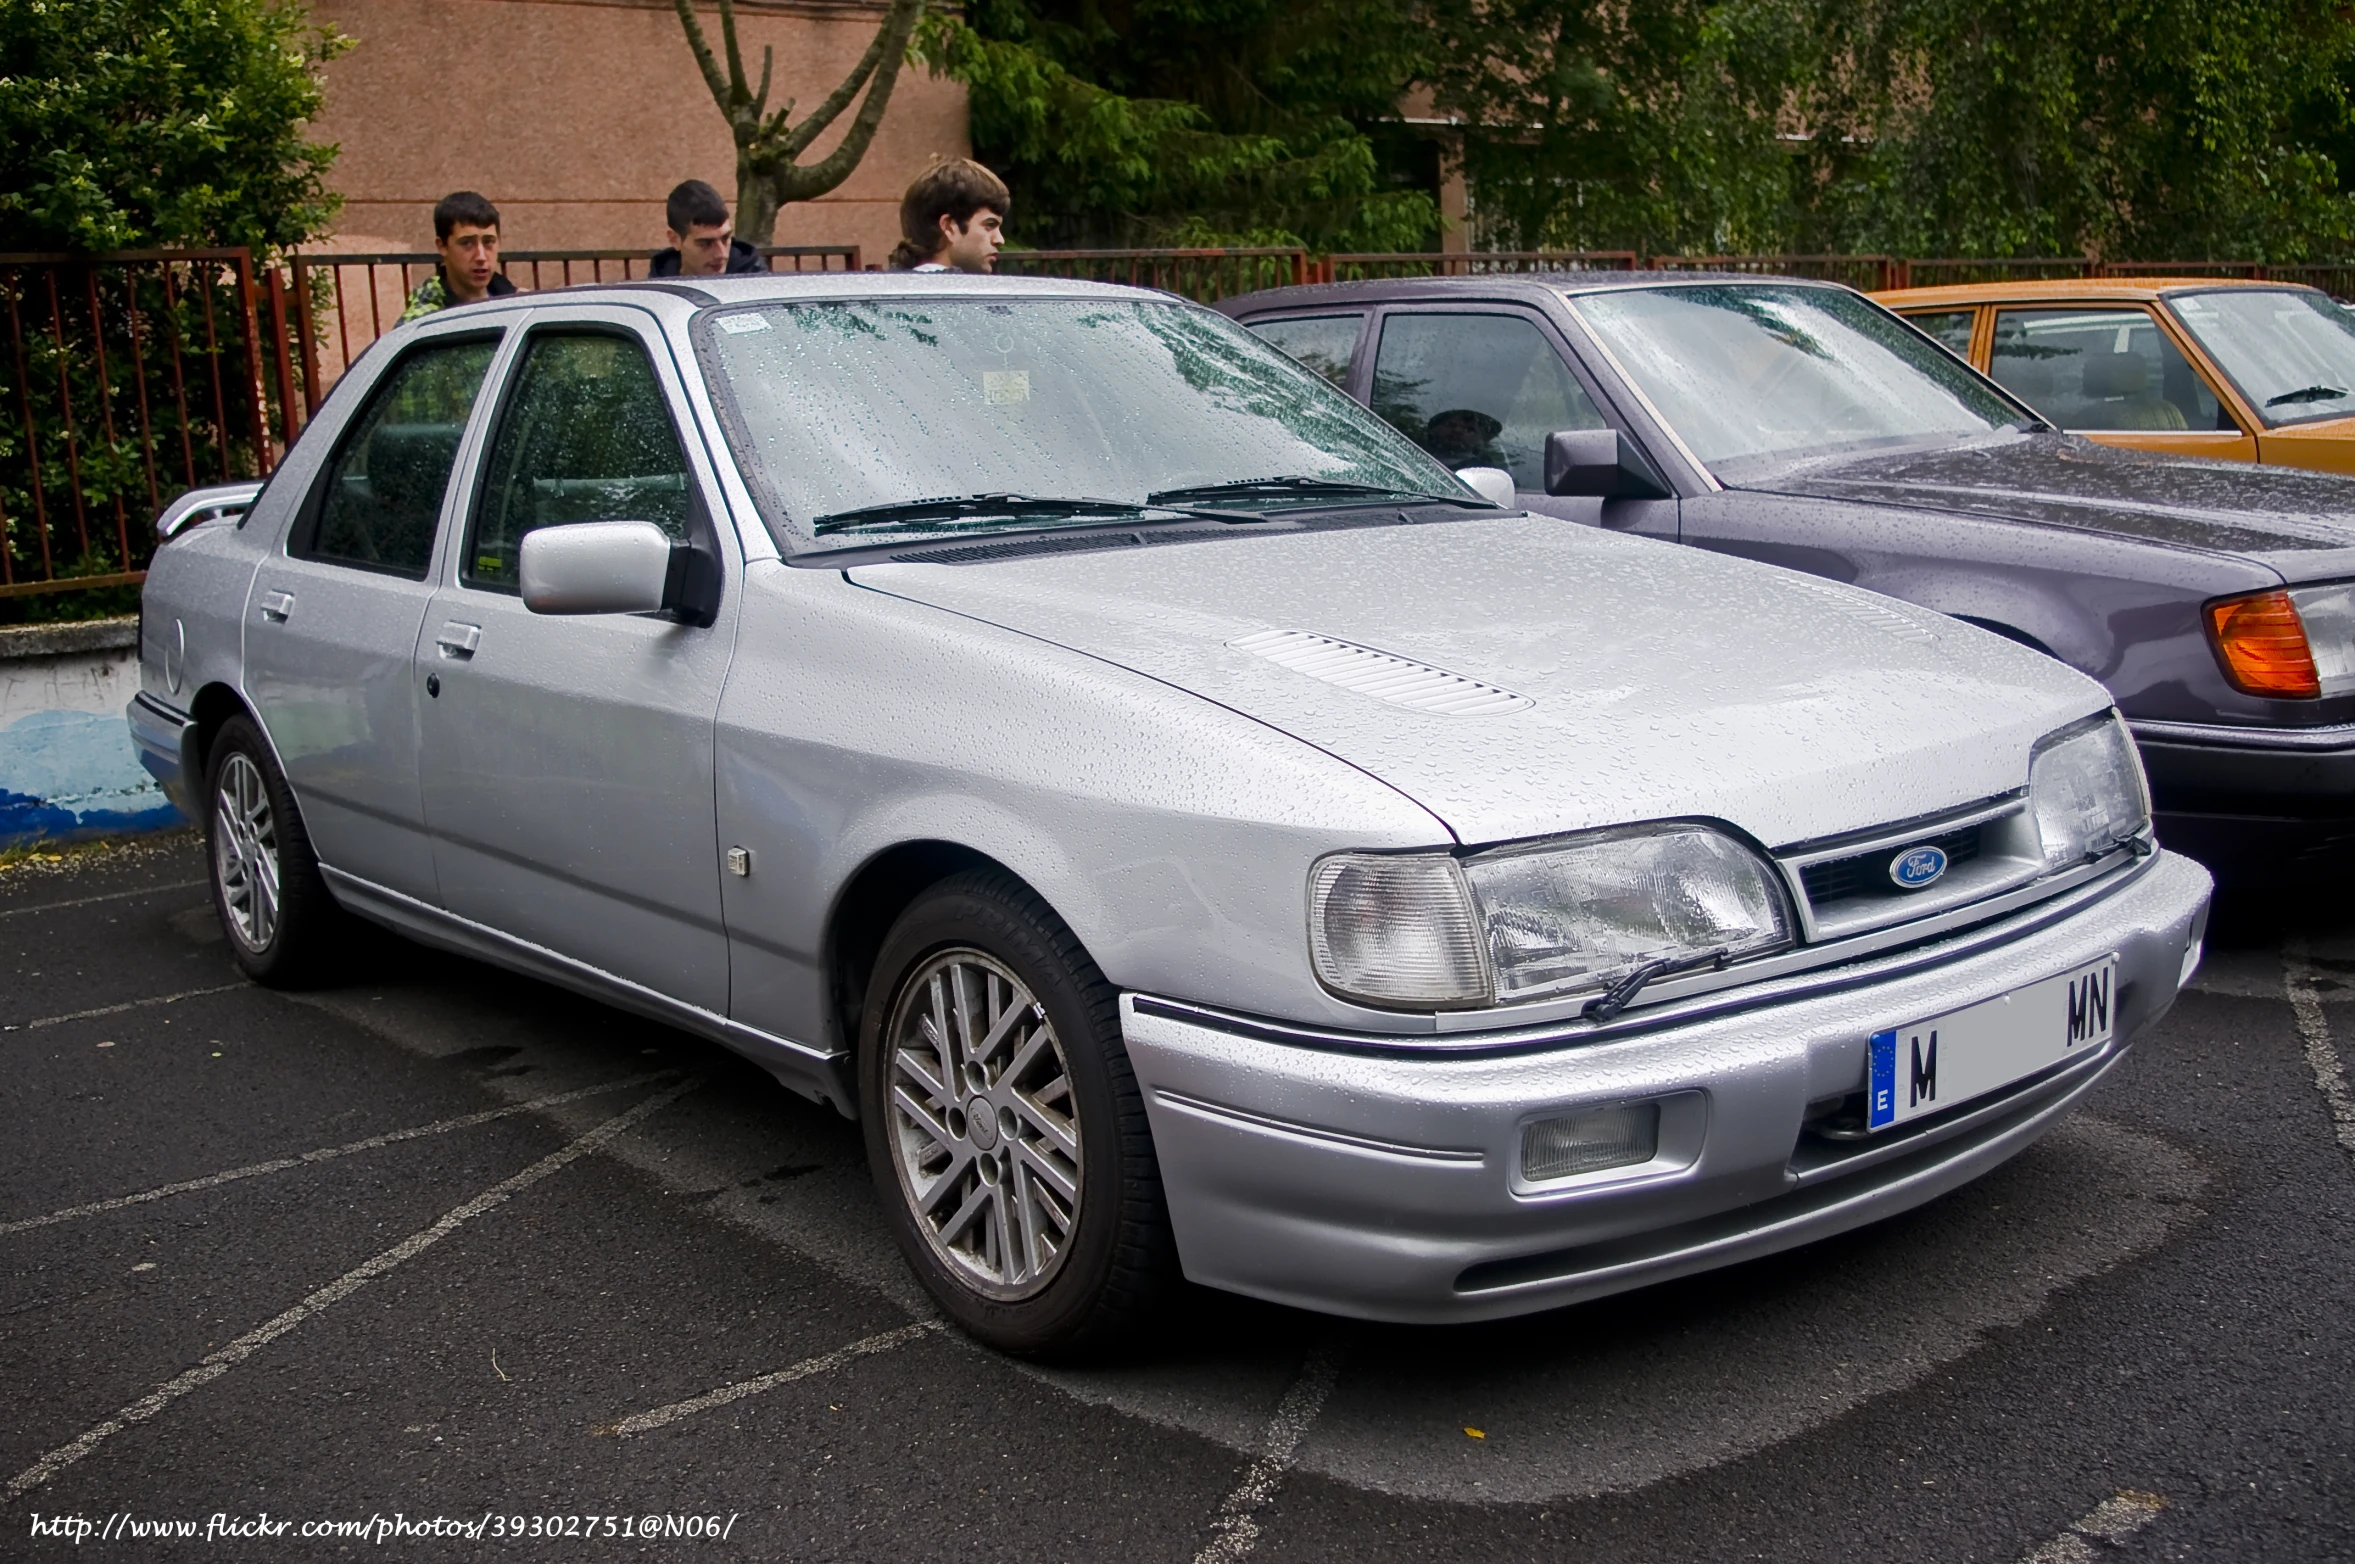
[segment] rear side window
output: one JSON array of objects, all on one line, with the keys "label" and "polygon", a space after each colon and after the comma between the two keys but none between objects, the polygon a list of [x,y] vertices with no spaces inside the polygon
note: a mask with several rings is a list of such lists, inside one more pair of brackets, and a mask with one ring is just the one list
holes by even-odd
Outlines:
[{"label": "rear side window", "polygon": [[2183,355],[2149,315],[2139,309],[2081,309],[2006,310],[1998,313],[1989,372],[1994,379],[2059,427],[2070,430],[2132,432],[2234,430],[2238,428]]},{"label": "rear side window", "polygon": [[1542,491],[1544,440],[1554,430],[1606,428],[1600,412],[1534,323],[1517,315],[1393,314],[1385,319],[1375,363],[1372,409],[1453,470],[1475,465],[1505,468],[1521,490]]},{"label": "rear side window", "polygon": [[1908,313],[1905,317],[1910,323],[1936,340],[1959,358],[1968,359],[1976,311],[1971,310]]},{"label": "rear side window", "polygon": [[492,444],[478,508],[461,575],[470,586],[516,591],[521,538],[536,527],[601,520],[647,520],[679,542],[688,539],[689,498],[685,459],[659,382],[641,344],[634,338],[610,333],[536,333],[528,345]]},{"label": "rear side window", "polygon": [[312,501],[311,515],[291,551],[302,557],[422,580],[426,575],[444,496],[464,429],[498,342],[493,338],[426,345],[409,353],[386,376],[329,463]]},{"label": "rear side window", "polygon": [[1362,325],[1362,315],[1342,315],[1254,322],[1247,329],[1338,386],[1345,386]]}]

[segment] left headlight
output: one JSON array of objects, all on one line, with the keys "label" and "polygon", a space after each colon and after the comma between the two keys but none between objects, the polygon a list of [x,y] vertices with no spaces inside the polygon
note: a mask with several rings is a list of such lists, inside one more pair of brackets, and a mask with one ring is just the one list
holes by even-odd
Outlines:
[{"label": "left headlight", "polygon": [[1649,963],[1698,961],[1720,951],[1729,960],[1788,946],[1793,938],[1789,903],[1772,869],[1750,849],[1708,826],[1682,823],[1606,830],[1547,842],[1482,851],[1464,858],[1343,854],[1321,860],[1311,877],[1311,947],[1320,978],[1338,993],[1378,1005],[1452,1008],[1518,1002],[1604,987]]},{"label": "left headlight", "polygon": [[2143,771],[2131,738],[2114,712],[2058,732],[2039,743],[2030,767],[2030,803],[2048,869],[2057,871],[2099,857],[2121,845],[2140,839],[2150,828],[2150,806]]}]

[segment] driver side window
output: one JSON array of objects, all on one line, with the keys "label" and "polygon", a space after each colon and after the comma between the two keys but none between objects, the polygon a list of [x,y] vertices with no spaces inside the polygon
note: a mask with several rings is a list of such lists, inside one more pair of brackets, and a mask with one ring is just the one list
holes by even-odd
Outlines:
[{"label": "driver side window", "polygon": [[1544,441],[1554,430],[1606,428],[1600,412],[1534,322],[1518,315],[1392,314],[1382,324],[1371,398],[1372,409],[1452,469],[1478,465],[1505,468],[1519,490],[1542,491]]},{"label": "driver side window", "polygon": [[522,536],[539,526],[602,520],[648,520],[676,541],[687,541],[690,500],[686,464],[663,391],[641,344],[634,337],[607,332],[544,332],[529,342],[493,441],[461,576],[469,586],[516,592]]}]

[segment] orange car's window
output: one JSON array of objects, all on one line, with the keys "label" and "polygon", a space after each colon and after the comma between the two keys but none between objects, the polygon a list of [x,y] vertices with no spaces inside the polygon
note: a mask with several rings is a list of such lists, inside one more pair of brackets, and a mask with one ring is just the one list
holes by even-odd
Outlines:
[{"label": "orange car's window", "polygon": [[1976,311],[1967,310],[1909,313],[1904,318],[1967,362]]},{"label": "orange car's window", "polygon": [[1989,372],[1993,378],[2059,427],[2070,430],[2145,432],[2237,430],[2236,424],[2151,316],[2139,309],[2010,309],[1998,313]]}]

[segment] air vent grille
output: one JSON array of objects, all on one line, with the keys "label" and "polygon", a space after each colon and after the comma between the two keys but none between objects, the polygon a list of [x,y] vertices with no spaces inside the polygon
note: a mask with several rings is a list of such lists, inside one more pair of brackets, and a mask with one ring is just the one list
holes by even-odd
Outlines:
[{"label": "air vent grille", "polygon": [[1409,659],[1298,629],[1261,632],[1229,643],[1234,649],[1258,655],[1302,674],[1403,707],[1444,715],[1497,715],[1526,709],[1534,704],[1531,698]]},{"label": "air vent grille", "polygon": [[1089,533],[1074,537],[1018,539],[921,550],[893,556],[895,563],[968,563],[1049,554],[1124,547],[1141,546],[1145,540],[1137,533]]}]

